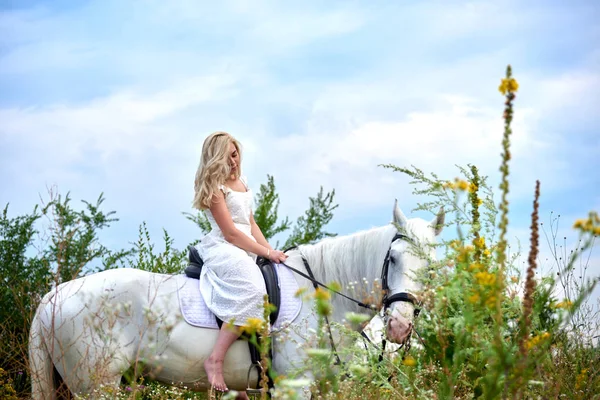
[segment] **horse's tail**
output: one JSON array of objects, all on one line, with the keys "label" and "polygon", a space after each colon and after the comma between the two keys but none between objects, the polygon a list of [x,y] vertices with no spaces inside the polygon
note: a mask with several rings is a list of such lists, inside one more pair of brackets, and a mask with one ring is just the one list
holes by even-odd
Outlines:
[{"label": "horse's tail", "polygon": [[32,321],[29,337],[29,360],[31,377],[32,393],[32,399],[36,400],[41,399],[56,399],[56,389],[54,385],[53,374],[53,363],[45,342],[44,337],[43,324],[41,320],[41,314],[44,308],[53,296],[55,292],[51,292],[45,295],[37,309]]}]

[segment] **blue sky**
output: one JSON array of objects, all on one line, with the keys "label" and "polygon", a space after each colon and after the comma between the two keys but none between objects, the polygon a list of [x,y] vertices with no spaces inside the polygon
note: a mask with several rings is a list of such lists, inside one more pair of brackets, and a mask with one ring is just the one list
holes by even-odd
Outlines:
[{"label": "blue sky", "polygon": [[[73,200],[93,200],[104,191],[106,210],[116,210],[120,221],[102,236],[109,247],[120,248],[137,239],[138,225],[145,220],[157,242],[164,227],[182,248],[201,233],[180,214],[191,209],[194,176],[203,140],[213,130],[227,130],[244,145],[244,170],[254,191],[273,174],[281,197],[280,213],[296,220],[322,185],[325,190],[335,189],[339,207],[328,229],[341,235],[389,223],[395,197],[407,215],[420,199],[412,196],[408,178],[376,166],[382,163],[418,167],[452,180],[458,173],[455,165],[475,164],[497,185],[502,127],[502,98],[496,89],[509,62],[521,86],[517,99],[512,152],[511,242],[526,242],[535,179],[542,180],[541,219],[549,223],[550,212],[561,214],[559,237],[567,236],[571,244],[577,237],[570,227],[573,221],[600,207],[600,114],[600,4],[595,1],[466,2],[452,1],[388,2],[356,1],[239,1],[205,2],[193,0],[155,1],[0,1],[0,204],[10,203],[10,215],[29,212],[50,187],[63,194],[70,190]],[[597,250],[590,261],[597,275],[600,264]]]}]

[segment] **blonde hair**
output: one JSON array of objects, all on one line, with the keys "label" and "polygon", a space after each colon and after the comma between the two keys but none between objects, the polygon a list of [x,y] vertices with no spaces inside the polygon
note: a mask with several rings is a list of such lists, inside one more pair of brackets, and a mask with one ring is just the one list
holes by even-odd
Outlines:
[{"label": "blonde hair", "polygon": [[[226,180],[232,173],[229,163],[230,149],[230,144],[233,143],[237,150],[239,155],[241,164],[241,147],[238,141],[229,134],[225,132],[217,132],[210,134],[204,142],[199,166],[195,176],[194,188],[195,192],[193,203],[193,207],[202,210],[210,207],[213,195],[219,190],[219,186],[224,184]],[[241,165],[238,166],[236,173],[237,178],[241,175]]]}]

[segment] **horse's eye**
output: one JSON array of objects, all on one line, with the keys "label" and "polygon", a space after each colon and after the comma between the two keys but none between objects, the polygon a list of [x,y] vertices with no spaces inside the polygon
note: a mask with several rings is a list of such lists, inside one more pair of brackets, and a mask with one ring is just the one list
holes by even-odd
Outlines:
[{"label": "horse's eye", "polygon": [[396,264],[396,260],[397,261],[395,256],[391,255],[390,258],[390,262],[394,264]]}]

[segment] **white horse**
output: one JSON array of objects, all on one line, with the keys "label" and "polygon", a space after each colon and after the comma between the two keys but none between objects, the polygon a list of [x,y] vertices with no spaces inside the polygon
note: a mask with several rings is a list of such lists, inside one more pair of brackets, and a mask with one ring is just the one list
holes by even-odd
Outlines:
[{"label": "white horse", "polygon": [[[118,386],[124,373],[134,367],[143,372],[150,372],[156,380],[201,391],[210,389],[203,366],[217,338],[218,330],[194,327],[185,322],[180,314],[175,276],[152,273],[134,269],[117,269],[101,272],[64,283],[45,295],[32,321],[29,344],[33,399],[53,399],[56,393],[54,367],[72,394],[88,394],[101,385]],[[416,218],[407,220],[395,202],[392,224],[346,236],[329,238],[313,245],[304,245],[290,251],[287,264],[305,272],[302,256],[306,258],[317,280],[325,283],[338,282],[344,292],[352,282],[366,279],[369,283],[380,279],[385,256],[389,254],[389,270],[387,276],[390,295],[419,290],[411,275],[418,269],[428,262],[407,248],[415,244],[426,251],[427,258],[435,259],[435,250],[431,247],[443,224],[443,209],[431,222]],[[273,368],[276,373],[285,375],[303,363],[307,355],[296,345],[316,330],[318,321],[312,303],[305,300],[290,332],[273,332]],[[251,363],[247,342],[238,341],[228,350],[224,363],[224,378],[229,389],[245,390],[248,382],[248,373]],[[408,337],[412,327],[414,304],[404,301],[396,301],[393,297],[386,328],[387,338],[392,342],[401,343]],[[337,295],[333,295],[330,322],[342,323],[347,312],[366,312],[356,304]],[[313,291],[312,282],[300,276],[296,276],[299,285]],[[398,238],[398,225],[407,236]],[[258,375],[254,370],[252,380],[256,384]],[[286,335],[285,340],[278,340],[278,335]]]}]

